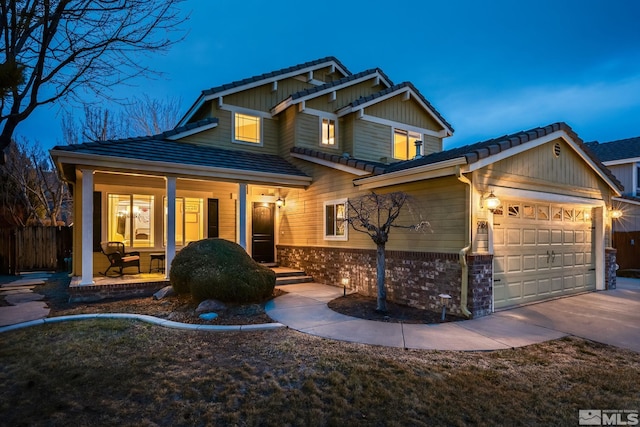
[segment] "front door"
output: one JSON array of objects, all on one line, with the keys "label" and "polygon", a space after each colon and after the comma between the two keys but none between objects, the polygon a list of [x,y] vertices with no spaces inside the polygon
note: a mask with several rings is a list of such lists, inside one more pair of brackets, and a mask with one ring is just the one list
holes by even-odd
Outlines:
[{"label": "front door", "polygon": [[274,216],[275,204],[271,203],[253,203],[252,216],[252,256],[255,261],[262,263],[272,263],[275,259],[274,252],[275,238]]}]

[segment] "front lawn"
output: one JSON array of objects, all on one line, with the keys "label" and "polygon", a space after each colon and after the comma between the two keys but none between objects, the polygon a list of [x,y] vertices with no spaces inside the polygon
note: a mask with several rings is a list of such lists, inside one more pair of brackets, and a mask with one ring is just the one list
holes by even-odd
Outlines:
[{"label": "front lawn", "polygon": [[338,426],[503,425],[578,425],[578,409],[640,409],[640,354],[575,338],[569,338],[519,349],[473,353],[406,350],[331,341],[285,329],[250,333],[210,333],[168,329],[140,322],[120,320],[91,320],[40,326],[0,334],[0,426],[33,425],[116,425],[281,426],[334,425]]}]

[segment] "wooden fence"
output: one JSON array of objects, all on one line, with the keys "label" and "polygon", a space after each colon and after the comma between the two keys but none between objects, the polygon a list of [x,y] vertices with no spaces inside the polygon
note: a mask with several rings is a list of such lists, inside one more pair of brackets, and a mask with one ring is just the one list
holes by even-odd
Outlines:
[{"label": "wooden fence", "polygon": [[640,269],[640,231],[624,232],[616,232],[613,233],[613,247],[617,249],[616,260],[621,270],[635,270]]},{"label": "wooden fence", "polygon": [[72,229],[68,227],[35,227],[5,228],[0,229],[0,274],[17,274],[21,271],[42,270],[59,270],[65,267],[64,259],[70,256],[72,248]]}]

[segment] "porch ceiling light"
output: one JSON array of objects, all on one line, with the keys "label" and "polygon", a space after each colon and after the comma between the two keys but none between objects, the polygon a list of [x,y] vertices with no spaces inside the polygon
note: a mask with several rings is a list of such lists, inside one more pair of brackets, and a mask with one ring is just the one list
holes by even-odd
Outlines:
[{"label": "porch ceiling light", "polygon": [[278,198],[275,203],[277,204],[275,205],[279,207],[278,208],[285,206],[285,200],[279,197]]},{"label": "porch ceiling light", "polygon": [[491,190],[489,195],[486,197],[482,197],[482,202],[483,200],[486,204],[487,208],[488,209],[492,212],[499,207],[501,202],[499,198],[498,197],[494,195],[493,191]]}]

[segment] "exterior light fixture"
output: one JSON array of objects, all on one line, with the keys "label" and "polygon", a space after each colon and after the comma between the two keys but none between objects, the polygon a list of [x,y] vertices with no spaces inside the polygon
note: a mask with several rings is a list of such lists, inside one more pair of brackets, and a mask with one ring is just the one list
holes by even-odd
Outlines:
[{"label": "exterior light fixture", "polygon": [[285,200],[279,197],[278,198],[275,203],[277,204],[275,205],[279,207],[278,208],[285,206]]},{"label": "exterior light fixture", "polygon": [[443,321],[444,322],[446,314],[446,309],[452,297],[448,294],[439,294],[440,300],[442,306],[442,310],[441,321]]},{"label": "exterior light fixture", "polygon": [[[496,196],[494,194],[492,190],[491,190],[489,195],[486,197],[482,197],[481,201],[487,202],[486,203],[487,209],[491,211],[492,212],[499,207],[501,203],[500,199]],[[482,208],[482,204],[481,202],[481,206]]]},{"label": "exterior light fixture", "polygon": [[610,208],[610,214],[612,219],[619,219],[623,216],[623,212],[619,209],[616,209]]},{"label": "exterior light fixture", "polygon": [[349,285],[349,278],[344,277],[344,278],[341,279],[341,283],[343,286],[343,296],[346,296],[346,290]]}]

